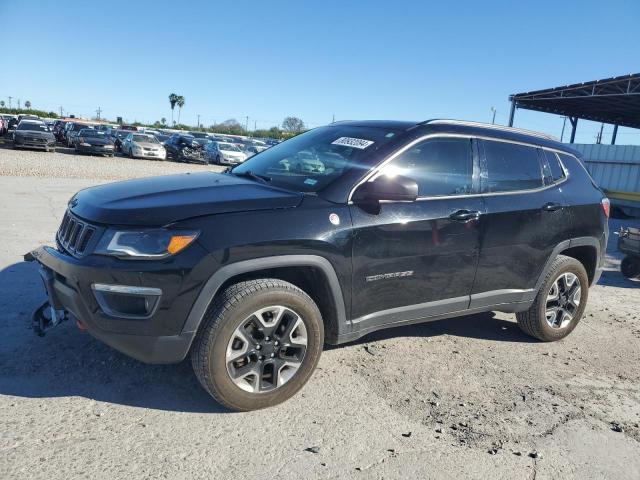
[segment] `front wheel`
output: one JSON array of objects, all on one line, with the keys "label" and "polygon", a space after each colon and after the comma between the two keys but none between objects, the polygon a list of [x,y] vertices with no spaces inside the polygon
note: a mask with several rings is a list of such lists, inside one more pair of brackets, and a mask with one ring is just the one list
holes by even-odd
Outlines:
[{"label": "front wheel", "polygon": [[259,279],[234,284],[216,297],[206,314],[191,351],[192,364],[197,377],[205,389],[220,403],[233,410],[244,411],[266,408],[280,403],[292,397],[308,381],[319,360],[324,339],[324,330],[321,315],[316,305],[308,295],[294,285],[278,279]]},{"label": "front wheel", "polygon": [[589,280],[584,266],[576,259],[559,254],[554,261],[541,286],[530,309],[525,312],[516,313],[519,327],[527,334],[543,341],[554,341],[562,339],[572,332],[584,314],[588,296]]}]

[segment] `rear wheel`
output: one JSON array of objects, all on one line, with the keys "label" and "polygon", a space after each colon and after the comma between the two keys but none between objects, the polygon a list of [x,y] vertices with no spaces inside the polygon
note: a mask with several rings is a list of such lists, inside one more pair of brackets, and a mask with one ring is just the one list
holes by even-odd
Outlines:
[{"label": "rear wheel", "polygon": [[564,338],[575,328],[582,317],[587,304],[589,282],[585,268],[578,260],[560,254],[554,261],[529,311],[516,313],[518,324],[525,333],[543,341],[554,341]]},{"label": "rear wheel", "polygon": [[320,356],[324,338],[324,330],[320,312],[311,298],[296,286],[278,279],[259,279],[239,283],[231,286],[215,298],[207,313],[194,343],[191,353],[192,364],[197,377],[205,389],[220,403],[233,410],[246,411],[273,406],[290,398],[307,382],[315,368]]},{"label": "rear wheel", "polygon": [[621,272],[626,278],[633,279],[640,276],[640,257],[629,255],[624,257],[621,263]]}]

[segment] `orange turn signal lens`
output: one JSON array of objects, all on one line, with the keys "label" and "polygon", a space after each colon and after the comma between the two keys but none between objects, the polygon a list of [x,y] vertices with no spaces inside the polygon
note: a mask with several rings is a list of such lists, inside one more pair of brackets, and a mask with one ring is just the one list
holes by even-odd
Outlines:
[{"label": "orange turn signal lens", "polygon": [[167,248],[168,253],[173,255],[181,251],[191,244],[195,239],[197,235],[193,234],[194,235],[180,235],[172,236]]}]

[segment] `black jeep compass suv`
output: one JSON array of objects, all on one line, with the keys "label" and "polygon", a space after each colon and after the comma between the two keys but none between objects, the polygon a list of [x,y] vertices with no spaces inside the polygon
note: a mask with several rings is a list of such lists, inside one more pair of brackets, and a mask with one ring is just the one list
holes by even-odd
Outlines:
[{"label": "black jeep compass suv", "polygon": [[179,363],[189,354],[199,381],[214,398],[231,409],[247,410],[271,406],[289,398],[305,384],[316,366],[324,343],[340,344],[379,329],[486,311],[514,312],[523,331],[543,341],[561,340],[575,328],[585,311],[589,287],[599,279],[607,243],[609,202],[590,177],[576,152],[544,135],[509,128],[460,121],[434,120],[420,123],[392,121],[343,122],[312,130],[266,150],[225,173],[182,174],[114,183],[82,190],[72,198],[56,237],[57,247],[42,247],[25,256],[39,263],[49,299],[33,315],[40,332],[72,316],[81,328],[123,353],[148,363]]}]

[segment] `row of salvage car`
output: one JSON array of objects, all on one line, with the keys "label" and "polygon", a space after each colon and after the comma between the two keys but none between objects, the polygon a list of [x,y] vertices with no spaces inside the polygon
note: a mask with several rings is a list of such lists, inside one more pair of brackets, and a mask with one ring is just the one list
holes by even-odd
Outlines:
[{"label": "row of salvage car", "polygon": [[226,136],[201,132],[181,132],[140,128],[134,126],[105,124],[71,119],[48,122],[32,116],[28,118],[22,118],[11,134],[14,148],[33,148],[54,151],[59,144],[75,149],[77,153],[110,156],[120,153],[129,157],[162,160],[170,159],[175,161],[225,165],[236,165],[277,143],[268,139],[264,141],[251,138]]}]

